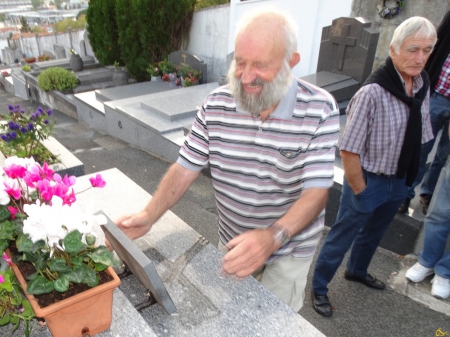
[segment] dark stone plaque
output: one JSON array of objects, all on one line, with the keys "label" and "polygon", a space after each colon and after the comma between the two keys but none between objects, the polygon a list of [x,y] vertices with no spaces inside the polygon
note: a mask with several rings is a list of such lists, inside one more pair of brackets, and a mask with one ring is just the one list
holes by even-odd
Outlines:
[{"label": "dark stone plaque", "polygon": [[372,71],[379,34],[379,33],[372,28],[372,23],[366,19],[361,17],[356,18],[342,17],[332,21],[332,25],[323,28],[317,70],[317,72],[326,71],[340,74],[348,76],[354,79],[361,84],[365,81]]},{"label": "dark stone plaque", "polygon": [[176,308],[152,262],[106,215],[103,211],[95,213],[105,215],[108,221],[106,225],[102,225],[101,227],[104,232],[106,237],[121,260],[125,263],[128,268],[144,287],[149,290],[153,297],[164,309],[169,315],[175,312]]}]

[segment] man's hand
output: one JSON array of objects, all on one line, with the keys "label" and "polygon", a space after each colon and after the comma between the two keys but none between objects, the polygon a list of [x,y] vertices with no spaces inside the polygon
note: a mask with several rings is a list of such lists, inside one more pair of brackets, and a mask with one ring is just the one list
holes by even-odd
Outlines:
[{"label": "man's hand", "polygon": [[[119,218],[114,221],[119,228],[132,240],[133,240],[145,234],[150,230],[152,226],[149,220],[149,214],[144,210],[132,215],[126,215]],[[112,250],[112,247],[106,238],[106,244],[109,249]]]},{"label": "man's hand", "polygon": [[271,231],[259,229],[248,231],[236,237],[226,245],[230,250],[223,258],[222,268],[227,274],[236,276],[240,278],[244,278],[250,275],[266,262],[269,256],[279,248],[276,245],[273,237]]}]

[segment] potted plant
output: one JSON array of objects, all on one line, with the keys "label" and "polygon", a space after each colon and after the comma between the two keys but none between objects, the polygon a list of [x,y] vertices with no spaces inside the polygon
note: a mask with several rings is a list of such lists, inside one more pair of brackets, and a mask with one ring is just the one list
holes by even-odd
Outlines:
[{"label": "potted plant", "polygon": [[[13,324],[14,326],[12,333],[14,333],[19,327],[22,320],[25,324],[24,332],[25,336],[29,336],[31,332],[31,327],[30,322],[35,315],[28,300],[24,297],[19,284],[11,268],[0,271],[0,325]],[[5,252],[3,255],[3,259],[10,267],[12,264],[12,260]]]},{"label": "potted plant", "polygon": [[48,55],[44,54],[39,56],[38,57],[38,61],[41,62],[50,60],[50,57]]},{"label": "potted plant", "polygon": [[45,110],[40,107],[33,113],[26,112],[18,105],[14,106],[8,104],[9,113],[5,114],[0,114],[0,116],[5,122],[0,124],[0,138],[2,141],[0,144],[0,151],[7,157],[16,155],[21,158],[32,157],[41,162],[46,161],[53,160],[42,147],[40,142],[47,139],[51,134],[55,122],[50,119],[52,112],[51,108]]},{"label": "potted plant", "polygon": [[28,57],[24,58],[24,61],[29,64],[33,63],[37,60],[36,59],[35,57]]},{"label": "potted plant", "polygon": [[148,73],[149,73],[151,77],[151,81],[161,81],[161,77],[162,73],[160,65],[158,63],[154,62],[153,65],[146,69]]},{"label": "potted plant", "polygon": [[78,72],[83,70],[83,61],[80,56],[75,50],[71,48],[70,50],[71,56],[69,61],[70,65],[71,68],[73,72]]},{"label": "potted plant", "polygon": [[29,72],[31,71],[31,67],[27,64],[25,66],[24,64],[21,68],[22,71],[25,72]]},{"label": "potted plant", "polygon": [[[121,283],[110,266],[115,263],[111,252],[96,238],[101,230],[95,233],[94,229],[107,220],[103,217],[96,216],[84,211],[75,204],[76,198],[73,187],[76,182],[76,177],[62,177],[51,170],[45,162],[42,166],[30,158],[8,157],[5,162],[3,178],[5,182],[0,188],[0,208],[2,212],[9,211],[11,217],[0,224],[0,251],[9,246],[14,262],[12,268],[36,315],[45,319],[53,336],[81,336],[85,334],[93,335],[107,329],[111,323],[112,301],[112,291]],[[91,187],[102,187],[106,185],[100,174],[90,179]],[[49,304],[46,294],[63,298],[56,303]],[[83,289],[75,295],[70,295],[77,287]]]},{"label": "potted plant", "polygon": [[128,75],[126,69],[122,68],[117,61],[115,62],[114,63],[114,67],[113,78],[112,76],[114,86],[120,86],[128,84]]},{"label": "potted plant", "polygon": [[177,72],[177,69],[174,64],[166,59],[164,59],[164,60],[160,62],[160,65],[163,75],[168,75],[170,81],[175,81],[177,77],[176,70]]}]

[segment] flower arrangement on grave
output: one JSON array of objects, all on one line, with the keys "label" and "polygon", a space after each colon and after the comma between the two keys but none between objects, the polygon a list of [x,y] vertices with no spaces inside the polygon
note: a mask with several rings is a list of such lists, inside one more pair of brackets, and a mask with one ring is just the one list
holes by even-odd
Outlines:
[{"label": "flower arrangement on grave", "polygon": [[176,73],[177,69],[176,69],[175,65],[166,58],[163,61],[159,62],[160,67],[163,74],[167,74]]},{"label": "flower arrangement on grave", "polygon": [[38,60],[39,62],[46,61],[50,60],[50,57],[48,55],[44,54],[39,56],[38,55]]},{"label": "flower arrangement on grave", "polygon": [[36,62],[36,58],[34,57],[28,57],[24,58],[24,60],[25,62],[31,64],[29,63],[33,63]]},{"label": "flower arrangement on grave", "polygon": [[383,0],[383,5],[379,5],[377,6],[378,10],[378,15],[383,18],[386,19],[390,19],[399,14],[404,5],[404,0],[396,0],[395,2],[395,6],[393,7],[387,7],[386,4],[386,0]]},{"label": "flower arrangement on grave", "polygon": [[[107,219],[103,216],[95,216],[75,204],[76,198],[73,187],[77,181],[74,176],[62,176],[53,172],[45,162],[42,166],[31,158],[19,158],[14,156],[6,159],[0,186],[0,255],[9,247],[12,254],[12,260],[25,270],[31,268],[33,272],[22,272],[28,281],[25,293],[36,295],[54,293],[64,293],[78,284],[84,284],[90,287],[96,287],[100,282],[99,274],[108,267],[117,264],[107,246],[97,244],[95,229]],[[103,188],[106,184],[101,175],[97,175],[89,179],[92,187]],[[0,303],[7,300],[8,294],[0,294]],[[0,310],[0,321],[6,320]]]},{"label": "flower arrangement on grave", "polygon": [[6,156],[17,156],[23,158],[33,156],[39,161],[50,160],[54,161],[56,158],[51,158],[51,154],[42,146],[40,142],[47,139],[51,134],[55,121],[51,121],[49,117],[53,114],[51,109],[44,109],[40,107],[33,113],[27,112],[18,105],[14,106],[10,104],[8,106],[9,113],[5,114],[0,114],[5,123],[0,123],[0,137],[2,141],[0,144],[0,150]]},{"label": "flower arrangement on grave", "polygon": [[1,73],[3,77],[11,76],[10,75],[10,73],[9,72],[5,70],[6,71],[2,71]]},{"label": "flower arrangement on grave", "polygon": [[149,76],[156,77],[160,77],[162,74],[162,69],[160,64],[156,62],[152,62],[154,63],[145,70],[151,75]]},{"label": "flower arrangement on grave", "polygon": [[170,78],[169,74],[163,74],[165,75],[161,75],[163,76],[161,77],[162,81],[166,82],[170,82]]},{"label": "flower arrangement on grave", "polygon": [[184,87],[188,87],[199,83],[197,82],[200,81],[202,77],[202,72],[187,66],[184,66],[179,68],[178,74],[179,74],[181,78],[182,84]]}]

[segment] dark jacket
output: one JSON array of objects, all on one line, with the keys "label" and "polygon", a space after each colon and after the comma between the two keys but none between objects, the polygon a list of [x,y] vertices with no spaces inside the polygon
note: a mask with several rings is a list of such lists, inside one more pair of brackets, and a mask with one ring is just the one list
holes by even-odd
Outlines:
[{"label": "dark jacket", "polygon": [[444,63],[450,52],[450,12],[449,10],[442,20],[437,30],[437,42],[431,55],[430,56],[424,69],[426,70],[429,76],[430,82],[430,91],[434,90],[437,83]]}]

